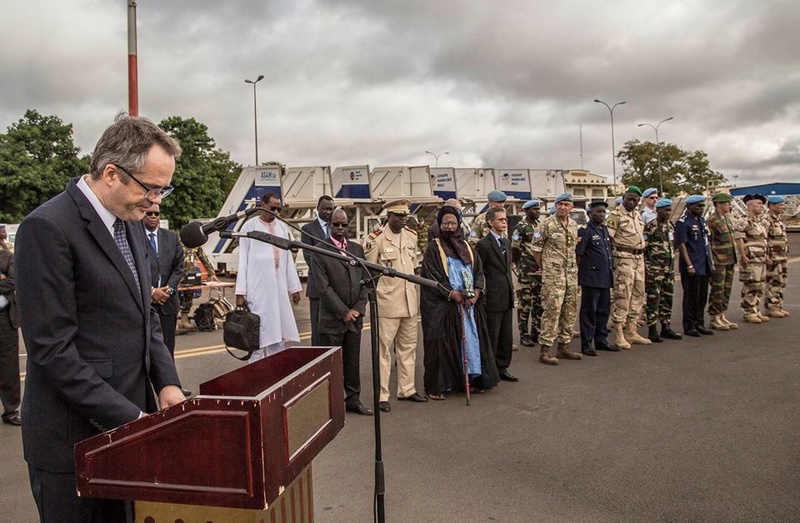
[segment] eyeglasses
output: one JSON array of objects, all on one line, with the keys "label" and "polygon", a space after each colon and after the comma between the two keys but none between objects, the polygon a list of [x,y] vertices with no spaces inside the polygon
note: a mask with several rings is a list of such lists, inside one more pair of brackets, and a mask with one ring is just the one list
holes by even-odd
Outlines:
[{"label": "eyeglasses", "polygon": [[348,227],[348,223],[346,222],[331,222],[331,226],[334,227],[341,227],[345,228]]},{"label": "eyeglasses", "polygon": [[160,216],[160,212],[158,211],[146,211],[146,216]]},{"label": "eyeglasses", "polygon": [[152,200],[160,197],[162,200],[168,196],[175,188],[171,185],[165,188],[155,188],[147,186],[125,169],[115,164],[111,164],[117,169],[127,175],[145,190],[143,197],[148,200]]},{"label": "eyeglasses", "polygon": [[648,199],[658,199],[658,196],[649,196]]}]

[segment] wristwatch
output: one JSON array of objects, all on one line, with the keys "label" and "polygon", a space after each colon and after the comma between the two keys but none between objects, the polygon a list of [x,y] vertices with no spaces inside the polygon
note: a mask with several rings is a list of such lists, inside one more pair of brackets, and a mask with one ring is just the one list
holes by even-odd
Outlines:
[{"label": "wristwatch", "polygon": [[168,287],[166,291],[165,291],[168,296],[172,296],[176,290],[171,287]]}]

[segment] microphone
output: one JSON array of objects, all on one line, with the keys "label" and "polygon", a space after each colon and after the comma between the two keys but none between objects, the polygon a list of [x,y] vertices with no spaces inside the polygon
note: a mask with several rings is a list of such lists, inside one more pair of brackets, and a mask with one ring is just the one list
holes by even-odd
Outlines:
[{"label": "microphone", "polygon": [[191,222],[182,228],[180,232],[180,237],[181,241],[186,247],[191,248],[200,247],[208,241],[208,233],[224,231],[229,225],[265,209],[258,207],[253,207],[225,217],[220,217],[204,225],[198,221]]}]

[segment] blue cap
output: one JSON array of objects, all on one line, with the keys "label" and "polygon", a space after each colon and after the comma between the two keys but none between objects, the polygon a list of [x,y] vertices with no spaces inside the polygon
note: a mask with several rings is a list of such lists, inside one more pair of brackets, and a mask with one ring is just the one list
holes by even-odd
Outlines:
[{"label": "blue cap", "polygon": [[549,214],[555,214],[556,210],[556,209],[555,205],[552,205],[549,210]]},{"label": "blue cap", "polygon": [[[665,198],[657,201],[656,205],[655,203],[655,208],[659,208],[670,207],[672,206],[672,200],[667,198]],[[687,202],[688,204],[688,199]]]},{"label": "blue cap", "polygon": [[767,197],[767,203],[772,204],[778,204],[783,203],[785,202],[785,198],[783,196],[777,195],[771,195]]},{"label": "blue cap", "polygon": [[502,191],[498,190],[494,190],[488,193],[487,197],[490,202],[502,203],[506,201],[507,195]]},{"label": "blue cap", "polygon": [[533,207],[537,207],[541,206],[539,200],[535,199],[526,202],[522,207],[523,210],[529,209],[529,208]]},{"label": "blue cap", "polygon": [[686,204],[689,205],[700,203],[704,203],[705,201],[705,197],[701,195],[690,195],[686,200]]},{"label": "blue cap", "polygon": [[572,195],[569,193],[564,193],[556,197],[555,202],[556,203],[563,202],[561,201],[566,201],[571,202],[572,200]]},{"label": "blue cap", "polygon": [[657,194],[658,192],[657,188],[648,188],[642,193],[642,197],[646,198],[654,194]]}]

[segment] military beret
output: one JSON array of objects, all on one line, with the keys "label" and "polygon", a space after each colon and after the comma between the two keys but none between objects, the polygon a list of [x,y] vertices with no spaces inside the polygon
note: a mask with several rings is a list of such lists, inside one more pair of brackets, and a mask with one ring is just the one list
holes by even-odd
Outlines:
[{"label": "military beret", "polygon": [[663,199],[658,200],[654,207],[658,208],[671,207],[672,205],[672,200],[667,198],[663,198]]},{"label": "military beret", "polygon": [[648,188],[642,193],[642,197],[646,198],[654,194],[658,194],[658,189],[654,188]]},{"label": "military beret", "polygon": [[633,193],[639,196],[642,196],[642,192],[640,188],[636,186],[630,186],[626,188],[626,193]]},{"label": "military beret", "polygon": [[505,202],[508,196],[502,191],[498,190],[494,190],[488,193],[487,197],[490,202],[501,203]]},{"label": "military beret", "polygon": [[523,211],[524,210],[534,207],[538,207],[541,205],[540,204],[539,200],[535,199],[526,202],[522,207]]},{"label": "military beret", "polygon": [[550,209],[549,210],[549,214],[555,214],[556,210],[556,209],[555,205],[551,205]]},{"label": "military beret", "polygon": [[763,203],[767,203],[767,201],[766,197],[760,194],[748,194],[743,197],[743,202],[746,203],[750,201],[755,199],[759,200]]},{"label": "military beret", "polygon": [[689,205],[701,203],[705,203],[705,197],[701,195],[690,195],[686,200],[686,204]]},{"label": "military beret", "polygon": [[731,202],[733,199],[731,195],[726,193],[717,193],[712,196],[712,202],[715,203],[724,203]]},{"label": "military beret", "polygon": [[589,202],[588,208],[591,209],[602,206],[602,207],[606,208],[608,207],[608,203],[602,200],[597,200],[599,201],[594,201],[590,203]]},{"label": "military beret", "polygon": [[767,202],[770,204],[778,204],[783,203],[785,202],[785,198],[783,196],[777,195],[771,195],[767,197]]},{"label": "military beret", "polygon": [[560,195],[556,197],[555,202],[556,203],[562,202],[565,201],[571,202],[572,200],[572,194],[567,192]]},{"label": "military beret", "polygon": [[410,201],[405,199],[397,200],[398,201],[389,202],[382,207],[388,212],[386,213],[403,214],[410,214],[409,207]]},{"label": "military beret", "polygon": [[615,205],[617,205],[617,206],[621,204],[623,199],[622,197],[617,197],[615,200]]}]

